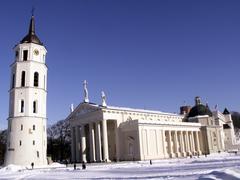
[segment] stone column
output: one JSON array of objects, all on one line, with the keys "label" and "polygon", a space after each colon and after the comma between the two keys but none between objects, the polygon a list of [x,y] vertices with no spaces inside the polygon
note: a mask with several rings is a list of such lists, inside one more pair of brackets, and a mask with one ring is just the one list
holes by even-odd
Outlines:
[{"label": "stone column", "polygon": [[196,131],[196,144],[197,148],[197,152],[200,156],[202,154],[200,148],[200,142],[199,137],[199,133],[200,132]]},{"label": "stone column", "polygon": [[95,154],[95,139],[94,134],[95,134],[94,132],[93,123],[89,123],[89,135],[90,149],[90,160],[91,162],[95,162],[96,161]]},{"label": "stone column", "polygon": [[183,137],[183,133],[184,132],[180,131],[180,145],[181,151],[183,158],[185,155],[185,149]]},{"label": "stone column", "polygon": [[162,130],[162,140],[163,150],[163,154],[165,158],[166,156],[166,143],[165,138],[166,140],[165,131],[166,130]]},{"label": "stone column", "polygon": [[194,155],[196,153],[195,142],[194,135],[193,131],[191,131],[192,141],[192,151]]},{"label": "stone column", "polygon": [[185,135],[186,144],[187,154],[190,155],[191,155],[190,145],[189,141],[190,142],[189,134],[187,130],[186,132],[186,137]]},{"label": "stone column", "polygon": [[168,143],[169,157],[171,157],[172,159],[173,156],[172,143],[171,131],[169,129],[168,134]]},{"label": "stone column", "polygon": [[101,140],[101,130],[100,123],[98,122],[95,123],[96,135],[96,159],[98,162],[102,161],[102,152],[101,145],[102,147],[101,143],[102,145]]},{"label": "stone column", "polygon": [[222,148],[221,143],[221,136],[219,130],[217,130],[216,133],[217,138],[215,139],[217,139],[217,143],[218,151],[221,151]]},{"label": "stone column", "polygon": [[174,131],[174,144],[176,157],[179,157],[179,145],[178,140],[177,131]]},{"label": "stone column", "polygon": [[72,127],[71,130],[71,161],[72,163],[76,161],[76,140],[75,127]]},{"label": "stone column", "polygon": [[192,140],[191,132],[188,132],[189,142],[189,150],[191,153],[192,155],[193,153]]},{"label": "stone column", "polygon": [[86,150],[87,152],[86,145],[86,139],[85,130],[85,126],[83,125],[81,125],[81,145],[82,149],[81,147],[82,153],[82,161],[86,162]]},{"label": "stone column", "polygon": [[107,129],[107,122],[106,120],[102,120],[102,128],[103,142],[103,160],[108,162],[109,160],[108,144],[108,140]]},{"label": "stone column", "polygon": [[75,130],[76,134],[76,162],[80,162],[80,153],[81,155],[80,150],[80,137],[79,126],[76,126]]}]

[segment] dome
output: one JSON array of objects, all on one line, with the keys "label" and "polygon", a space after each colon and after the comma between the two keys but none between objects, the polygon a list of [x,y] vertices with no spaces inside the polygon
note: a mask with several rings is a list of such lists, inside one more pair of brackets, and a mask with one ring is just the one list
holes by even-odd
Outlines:
[{"label": "dome", "polygon": [[212,116],[212,113],[208,107],[202,104],[198,104],[200,105],[197,105],[192,108],[191,109],[188,115],[188,117],[192,117],[204,115]]},{"label": "dome", "polygon": [[212,113],[209,108],[207,104],[206,106],[202,104],[201,105],[200,97],[196,97],[195,100],[195,106],[192,108],[191,109],[188,115],[188,117],[202,116],[205,115],[212,116]]}]

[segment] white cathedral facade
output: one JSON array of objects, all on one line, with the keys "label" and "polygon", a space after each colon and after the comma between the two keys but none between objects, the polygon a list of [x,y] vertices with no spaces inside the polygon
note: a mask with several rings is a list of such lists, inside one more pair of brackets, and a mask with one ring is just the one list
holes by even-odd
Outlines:
[{"label": "white cathedral facade", "polygon": [[89,102],[88,94],[85,81],[84,86],[85,97],[83,102],[78,105],[75,109],[71,108],[72,111],[67,118],[70,122],[72,139],[71,146],[72,162],[101,162],[129,160],[147,160],[167,158],[183,157],[227,151],[235,142],[234,129],[231,116],[227,109],[222,113],[217,110],[212,112],[208,107],[202,104],[199,97],[195,97],[195,106],[191,108],[188,106],[181,107],[181,114],[168,113],[156,111],[110,106],[106,104],[106,98],[104,93],[102,93],[102,104],[100,105]]},{"label": "white cathedral facade", "polygon": [[47,120],[46,111],[47,87],[47,68],[45,60],[47,51],[46,49],[35,33],[35,27],[34,16],[32,16],[28,34],[14,47],[15,59],[11,66],[11,83],[9,93],[10,97],[9,102],[8,134],[5,161],[5,165],[13,164],[20,165],[26,165],[30,166],[33,162],[34,165],[47,165],[47,160],[46,152],[47,150],[47,135],[46,131],[47,127],[46,120]]}]

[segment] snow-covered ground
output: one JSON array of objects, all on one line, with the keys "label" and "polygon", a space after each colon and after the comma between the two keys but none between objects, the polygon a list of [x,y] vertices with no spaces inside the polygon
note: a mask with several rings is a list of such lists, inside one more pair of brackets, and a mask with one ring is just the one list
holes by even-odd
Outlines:
[{"label": "snow-covered ground", "polygon": [[181,159],[169,159],[152,161],[152,165],[149,164],[149,161],[133,162],[108,163],[106,164],[87,164],[87,170],[82,170],[80,164],[77,170],[73,170],[73,167],[67,167],[60,165],[56,163],[48,167],[43,167],[32,170],[26,169],[25,167],[21,167],[12,165],[0,169],[0,179],[62,179],[161,179],[194,180],[198,179],[203,180],[211,180],[209,179],[218,180],[222,179],[227,180],[235,180],[240,179],[240,155],[222,153],[205,157],[205,156],[191,158]]}]

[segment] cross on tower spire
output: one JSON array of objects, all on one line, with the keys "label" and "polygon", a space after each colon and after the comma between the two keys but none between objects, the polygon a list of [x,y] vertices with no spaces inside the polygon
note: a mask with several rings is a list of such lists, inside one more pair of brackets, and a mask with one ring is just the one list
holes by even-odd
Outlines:
[{"label": "cross on tower spire", "polygon": [[31,12],[32,16],[34,16],[35,8],[33,6]]}]

